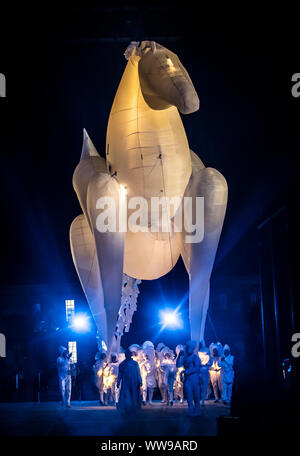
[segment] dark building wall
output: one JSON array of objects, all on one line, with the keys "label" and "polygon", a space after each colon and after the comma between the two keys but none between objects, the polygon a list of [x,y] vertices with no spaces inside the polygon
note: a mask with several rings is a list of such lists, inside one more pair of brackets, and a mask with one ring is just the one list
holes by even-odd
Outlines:
[{"label": "dark building wall", "polygon": [[[6,336],[6,358],[0,358],[0,401],[10,401],[14,400],[27,401],[36,401],[38,389],[38,372],[40,376],[41,400],[59,400],[56,364],[59,344],[66,345],[69,340],[76,340],[78,347],[78,361],[83,364],[81,371],[85,381],[85,391],[82,396],[97,398],[96,392],[93,387],[92,367],[94,354],[97,350],[94,326],[92,322],[90,333],[81,335],[72,333],[66,322],[65,305],[65,299],[75,299],[75,310],[88,311],[88,307],[78,284],[70,284],[62,283],[54,285],[48,284],[13,286],[0,286],[0,332]],[[18,373],[18,391],[16,387],[16,377]],[[80,394],[77,390],[77,399]]]}]

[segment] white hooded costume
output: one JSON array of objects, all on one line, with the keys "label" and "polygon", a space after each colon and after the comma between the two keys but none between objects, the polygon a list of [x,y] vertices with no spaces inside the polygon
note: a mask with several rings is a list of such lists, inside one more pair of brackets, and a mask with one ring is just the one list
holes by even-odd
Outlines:
[{"label": "white hooded costume", "polygon": [[141,365],[142,388],[143,402],[145,403],[147,399],[147,393],[149,398],[149,404],[152,404],[153,393],[156,386],[156,378],[155,374],[156,369],[155,360],[155,351],[152,342],[146,341],[143,345],[144,355],[144,359]]},{"label": "white hooded costume", "polygon": [[173,405],[174,391],[174,383],[176,375],[177,369],[176,364],[173,353],[168,347],[165,347],[161,350],[162,356],[159,368],[159,376],[161,385],[161,389],[164,394],[163,400],[169,404]]}]

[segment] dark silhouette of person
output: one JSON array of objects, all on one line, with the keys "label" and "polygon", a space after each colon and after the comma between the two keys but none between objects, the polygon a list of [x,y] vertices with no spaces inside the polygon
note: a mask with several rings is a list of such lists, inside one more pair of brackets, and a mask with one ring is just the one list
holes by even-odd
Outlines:
[{"label": "dark silhouette of person", "polygon": [[135,412],[140,409],[141,405],[141,392],[142,380],[138,363],[132,359],[132,353],[128,348],[125,353],[126,359],[120,363],[119,367],[119,371],[117,383],[118,389],[120,386],[120,392],[119,399],[117,407],[122,413],[127,414],[131,414]]}]

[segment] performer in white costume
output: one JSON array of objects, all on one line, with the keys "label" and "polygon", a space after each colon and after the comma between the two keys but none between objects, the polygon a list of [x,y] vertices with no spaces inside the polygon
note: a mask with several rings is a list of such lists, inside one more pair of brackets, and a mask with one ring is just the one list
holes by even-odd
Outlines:
[{"label": "performer in white costume", "polygon": [[165,386],[163,382],[164,380],[164,372],[160,370],[160,365],[163,358],[162,351],[164,347],[165,349],[165,344],[161,342],[156,346],[155,352],[155,356],[156,372],[155,370],[156,379],[161,396],[161,401],[162,403],[166,403],[165,396]]},{"label": "performer in white costume", "polygon": [[136,362],[138,359],[138,353],[141,349],[141,347],[137,344],[131,344],[128,349],[131,351],[132,355],[132,360],[133,358]]},{"label": "performer in white costume", "polygon": [[58,378],[59,382],[60,391],[62,399],[62,405],[70,408],[71,390],[72,385],[71,368],[72,363],[71,356],[73,354],[68,354],[68,349],[60,345],[59,350],[59,356],[57,359]]},{"label": "performer in white costume", "polygon": [[144,354],[144,359],[141,365],[141,374],[143,383],[142,387],[143,397],[143,405],[145,405],[147,401],[147,394],[149,398],[149,404],[152,405],[152,401],[154,390],[157,385],[156,378],[156,370],[155,353],[154,344],[150,341],[145,341],[142,346]]},{"label": "performer in white costume", "polygon": [[152,401],[154,390],[156,386],[155,370],[156,368],[155,363],[154,361],[150,359],[149,355],[145,353],[145,357],[144,361],[141,366],[142,386],[143,401],[143,405],[146,405],[147,398],[147,394],[149,399],[149,404],[152,405]]}]

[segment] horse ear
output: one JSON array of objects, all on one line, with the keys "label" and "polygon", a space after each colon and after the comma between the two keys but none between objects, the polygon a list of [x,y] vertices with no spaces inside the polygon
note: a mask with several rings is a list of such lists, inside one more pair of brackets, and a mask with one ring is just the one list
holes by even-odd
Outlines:
[{"label": "horse ear", "polygon": [[153,53],[156,52],[156,42],[152,41],[151,42],[151,48]]},{"label": "horse ear", "polygon": [[152,41],[144,40],[146,41],[142,41],[140,47],[140,51],[149,50],[150,47],[152,51],[152,52],[156,52],[156,42]]},{"label": "horse ear", "polygon": [[140,43],[136,41],[131,41],[129,45],[126,49],[124,53],[126,60],[129,60],[131,56],[137,52],[138,47]]}]

